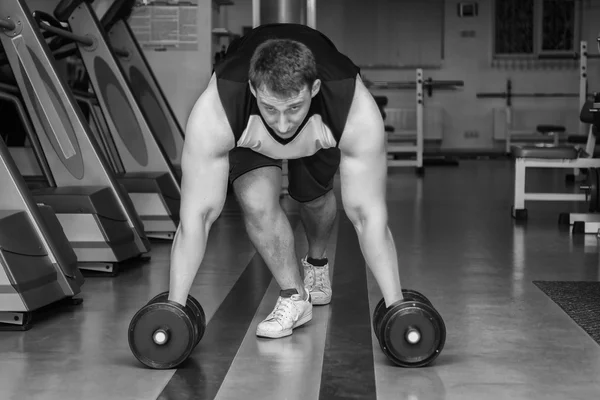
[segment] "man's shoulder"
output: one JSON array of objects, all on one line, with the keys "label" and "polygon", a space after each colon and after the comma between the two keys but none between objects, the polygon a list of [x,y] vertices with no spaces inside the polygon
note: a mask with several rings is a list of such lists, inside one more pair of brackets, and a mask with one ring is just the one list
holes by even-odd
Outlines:
[{"label": "man's shoulder", "polygon": [[228,122],[227,115],[220,100],[220,97],[217,88],[217,80],[214,73],[205,90],[200,96],[193,107],[188,122],[188,129],[195,131],[209,131],[216,141],[220,137],[224,141],[228,141],[231,134],[231,128]]}]

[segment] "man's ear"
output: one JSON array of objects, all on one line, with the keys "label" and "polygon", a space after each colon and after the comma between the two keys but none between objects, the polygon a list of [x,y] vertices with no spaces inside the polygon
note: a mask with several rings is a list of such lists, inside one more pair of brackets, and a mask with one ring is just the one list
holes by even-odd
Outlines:
[{"label": "man's ear", "polygon": [[311,97],[315,97],[318,93],[320,91],[321,83],[320,79],[316,79],[314,83],[313,84],[311,92]]},{"label": "man's ear", "polygon": [[249,80],[248,82],[251,93],[254,95],[255,99],[257,97],[255,88],[253,86],[251,82]]}]

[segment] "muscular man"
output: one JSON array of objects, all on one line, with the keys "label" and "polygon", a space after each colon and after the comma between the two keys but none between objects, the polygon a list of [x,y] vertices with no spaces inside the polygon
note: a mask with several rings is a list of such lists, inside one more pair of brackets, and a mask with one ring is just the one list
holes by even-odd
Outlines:
[{"label": "muscular man", "polygon": [[[182,162],[182,182],[181,221],[172,247],[169,299],[185,305],[187,296],[204,255],[210,227],[222,211],[229,179],[243,212],[246,230],[253,244],[272,273],[281,290],[274,309],[257,327],[257,336],[275,338],[291,335],[293,329],[311,320],[312,306],[328,304],[332,296],[326,247],[337,212],[336,201],[332,189],[334,177],[339,167],[343,206],[356,231],[365,260],[373,273],[388,305],[402,298],[395,245],[387,224],[386,193],[387,162],[383,121],[375,101],[361,80],[358,68],[323,34],[304,25],[288,24],[273,24],[259,27],[231,44],[225,58],[216,68],[208,86],[195,105],[189,118]],[[308,252],[300,262],[296,259],[292,228],[279,203],[282,158],[289,160],[289,195],[300,203],[300,216],[307,236]]]}]

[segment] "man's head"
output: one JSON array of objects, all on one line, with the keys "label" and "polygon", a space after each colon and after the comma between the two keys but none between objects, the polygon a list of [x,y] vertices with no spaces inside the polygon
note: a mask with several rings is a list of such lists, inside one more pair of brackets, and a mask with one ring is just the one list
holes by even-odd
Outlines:
[{"label": "man's head", "polygon": [[291,137],[297,130],[309,111],[312,98],[320,91],[320,81],[317,77],[317,69],[314,55],[306,45],[296,41],[285,39],[270,39],[257,47],[250,62],[249,79],[250,88],[257,100],[259,109],[264,119],[277,135],[285,139]]}]

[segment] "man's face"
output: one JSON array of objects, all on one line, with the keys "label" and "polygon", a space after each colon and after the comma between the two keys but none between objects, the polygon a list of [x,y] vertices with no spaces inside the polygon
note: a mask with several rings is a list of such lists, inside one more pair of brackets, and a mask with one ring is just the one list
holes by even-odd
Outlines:
[{"label": "man's face", "polygon": [[289,97],[284,98],[272,92],[264,86],[256,90],[250,85],[252,92],[256,98],[259,110],[265,121],[268,125],[277,135],[283,139],[287,139],[293,136],[309,111],[312,99],[318,92],[320,87],[320,82],[318,79],[313,85],[311,90],[307,85],[299,92]]}]

